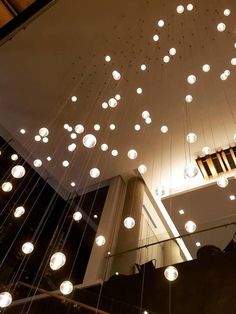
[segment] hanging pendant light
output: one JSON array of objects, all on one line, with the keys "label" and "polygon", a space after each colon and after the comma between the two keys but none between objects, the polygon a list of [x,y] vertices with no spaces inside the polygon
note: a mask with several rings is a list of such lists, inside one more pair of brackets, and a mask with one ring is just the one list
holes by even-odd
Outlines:
[{"label": "hanging pendant light", "polygon": [[63,281],[60,286],[60,290],[63,295],[67,295],[71,293],[73,290],[73,284],[69,281]]},{"label": "hanging pendant light", "polygon": [[13,167],[11,171],[11,173],[13,177],[18,179],[22,178],[25,174],[25,169],[24,167],[20,165],[17,165]]},{"label": "hanging pendant light", "polygon": [[12,295],[8,292],[4,292],[0,293],[0,308],[5,308],[9,306],[12,302]]},{"label": "hanging pendant light", "polygon": [[178,277],[178,270],[173,266],[169,266],[165,269],[164,274],[165,278],[169,281],[175,281]]},{"label": "hanging pendant light", "polygon": [[125,217],[124,224],[125,228],[130,229],[134,228],[135,224],[135,220],[131,217],[127,217],[126,219]]},{"label": "hanging pendant light", "polygon": [[61,252],[57,252],[55,253],[51,256],[50,263],[50,268],[53,270],[57,270],[64,266],[66,262],[66,258],[65,254],[64,254]]}]

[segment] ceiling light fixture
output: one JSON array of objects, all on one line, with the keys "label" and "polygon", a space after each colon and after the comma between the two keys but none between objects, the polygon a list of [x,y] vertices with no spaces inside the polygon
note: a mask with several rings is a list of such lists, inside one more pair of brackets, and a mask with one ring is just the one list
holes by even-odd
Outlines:
[{"label": "ceiling light fixture", "polygon": [[128,217],[124,219],[124,224],[125,228],[130,229],[134,228],[135,224],[135,221],[132,217]]},{"label": "ceiling light fixture", "polygon": [[185,229],[188,233],[192,233],[196,231],[197,227],[196,223],[192,221],[188,221],[187,223],[186,221],[185,228]]},{"label": "ceiling light fixture", "polygon": [[176,280],[178,277],[178,270],[173,266],[169,266],[165,269],[164,274],[165,277],[168,281],[172,281],[171,282]]}]

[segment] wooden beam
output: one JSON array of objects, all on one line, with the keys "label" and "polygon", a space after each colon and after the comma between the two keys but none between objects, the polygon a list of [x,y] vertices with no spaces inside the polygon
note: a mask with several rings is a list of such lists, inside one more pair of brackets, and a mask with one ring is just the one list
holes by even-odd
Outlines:
[{"label": "wooden beam", "polygon": [[38,291],[41,293],[47,294],[48,295],[61,301],[65,301],[72,304],[79,306],[83,308],[91,311],[95,313],[102,314],[110,314],[107,312],[103,311],[91,306],[74,300],[61,295],[56,294],[56,293],[45,290],[29,284],[19,281],[18,284],[33,290]]}]

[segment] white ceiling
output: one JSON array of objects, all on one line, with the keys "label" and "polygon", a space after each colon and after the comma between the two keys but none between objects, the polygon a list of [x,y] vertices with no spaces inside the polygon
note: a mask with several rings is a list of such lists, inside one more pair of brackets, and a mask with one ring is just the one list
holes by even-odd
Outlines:
[{"label": "white ceiling", "polygon": [[[143,178],[152,192],[158,184],[165,186],[171,195],[206,184],[200,175],[192,180],[183,179],[183,171],[185,164],[196,157],[206,145],[214,149],[226,147],[234,143],[233,138],[236,128],[234,119],[236,92],[236,69],[230,63],[231,58],[236,57],[236,49],[234,48],[236,24],[236,4],[234,0],[220,2],[213,0],[192,1],[195,9],[191,12],[186,11],[180,15],[176,13],[177,1],[120,0],[111,2],[107,0],[95,1],[60,0],[47,11],[37,18],[11,40],[5,43],[0,50],[0,124],[22,148],[25,158],[31,162],[36,158],[42,159],[44,169],[69,192],[71,181],[75,181],[79,189],[101,182],[119,174],[126,173],[143,163],[149,168]],[[97,136],[97,146],[91,150],[82,146],[82,134],[74,141],[78,146],[75,153],[68,152],[67,147],[72,142],[67,131],[62,128],[66,122],[73,126],[81,122],[85,127],[85,134],[91,133]],[[122,98],[117,108],[103,110],[100,104],[116,94],[120,94]],[[49,143],[35,142],[34,137],[42,126],[49,127]],[[178,51],[168,64],[163,64],[162,58],[172,46]],[[198,135],[198,141],[188,148],[185,138],[190,130]],[[145,124],[141,116],[142,110],[149,110],[153,122],[149,125]],[[88,170],[97,166],[102,173],[96,180],[90,178]],[[132,161],[127,158],[127,151],[133,147],[138,153],[138,158]],[[195,85],[186,84],[186,76],[193,73],[198,77]],[[227,69],[231,71],[230,77],[225,82],[219,79],[220,74]],[[121,81],[114,81],[111,74],[113,70],[118,70],[122,75]],[[226,31],[221,33],[216,30],[217,23],[226,22]],[[204,63],[211,64],[210,73],[205,73],[200,69]],[[188,106],[184,100],[187,94],[192,94],[195,99]],[[109,146],[109,152],[102,152],[99,146],[106,142]],[[162,134],[159,129],[163,124],[169,127],[168,134]],[[165,25],[162,29],[157,26],[157,20],[164,18]],[[223,15],[224,8],[229,8],[232,12],[228,18]],[[98,122],[101,126],[101,131],[95,132],[92,126]],[[70,167],[62,168],[62,160],[70,160]],[[140,132],[135,132],[133,126],[139,122],[142,128]],[[111,157],[111,149],[118,149],[119,153],[117,157]],[[112,58],[112,62],[106,63],[103,58],[108,53]],[[159,42],[154,42],[151,37],[155,34],[159,34],[160,38]],[[72,104],[70,97],[77,94],[78,102]],[[108,128],[110,123],[116,123],[116,130],[112,131]],[[147,65],[147,71],[141,71],[139,66],[143,63]],[[138,96],[135,90],[142,86],[143,94]],[[18,131],[24,127],[27,132],[24,136]],[[48,154],[54,158],[51,162],[45,161]]]}]

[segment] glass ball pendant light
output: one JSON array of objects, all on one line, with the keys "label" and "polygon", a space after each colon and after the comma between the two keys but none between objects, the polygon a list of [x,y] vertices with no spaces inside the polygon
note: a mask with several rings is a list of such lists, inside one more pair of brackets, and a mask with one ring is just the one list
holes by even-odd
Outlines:
[{"label": "glass ball pendant light", "polygon": [[188,233],[192,233],[195,232],[197,228],[196,223],[192,221],[188,221],[188,223],[187,221],[185,225],[185,229]]},{"label": "glass ball pendant light", "polygon": [[196,176],[197,176],[198,172],[198,168],[194,165],[192,164],[190,164],[186,166],[184,170],[184,177],[187,179],[192,178]]},{"label": "glass ball pendant light", "polygon": [[95,136],[91,134],[88,134],[83,137],[83,141],[82,141],[84,146],[88,148],[92,148],[96,145],[97,141]]},{"label": "glass ball pendant light", "polygon": [[106,241],[104,236],[100,235],[101,236],[97,236],[95,241],[98,246],[102,246],[106,244],[105,243]]},{"label": "glass ball pendant light", "polygon": [[34,246],[31,242],[27,242],[23,244],[22,247],[22,251],[24,254],[28,254],[32,253],[34,249]]},{"label": "glass ball pendant light", "polygon": [[0,293],[0,308],[5,308],[9,306],[12,302],[12,295],[8,292],[4,292]]},{"label": "glass ball pendant light", "polygon": [[13,167],[11,171],[11,173],[13,177],[18,179],[22,178],[25,174],[25,169],[24,167],[20,165],[17,165]]},{"label": "glass ball pendant light", "polygon": [[20,206],[16,208],[14,212],[14,217],[16,218],[20,218],[23,214],[24,216],[25,210],[23,206],[22,206]]},{"label": "glass ball pendant light", "polygon": [[57,270],[64,266],[64,265],[66,262],[66,258],[65,254],[64,254],[61,252],[57,252],[55,253],[51,256],[50,263],[50,268],[53,270]]},{"label": "glass ball pendant light", "polygon": [[178,270],[173,266],[169,266],[165,269],[164,274],[165,278],[169,281],[175,281],[178,277]]},{"label": "glass ball pendant light", "polygon": [[135,220],[131,217],[127,217],[126,219],[125,217],[124,224],[125,228],[130,229],[134,228],[135,224]]},{"label": "glass ball pendant light", "polygon": [[69,281],[63,281],[60,286],[60,290],[63,295],[67,295],[71,293],[73,290],[73,284]]},{"label": "glass ball pendant light", "polygon": [[229,183],[228,179],[224,177],[220,177],[217,181],[217,185],[222,188],[223,188],[227,187]]}]

